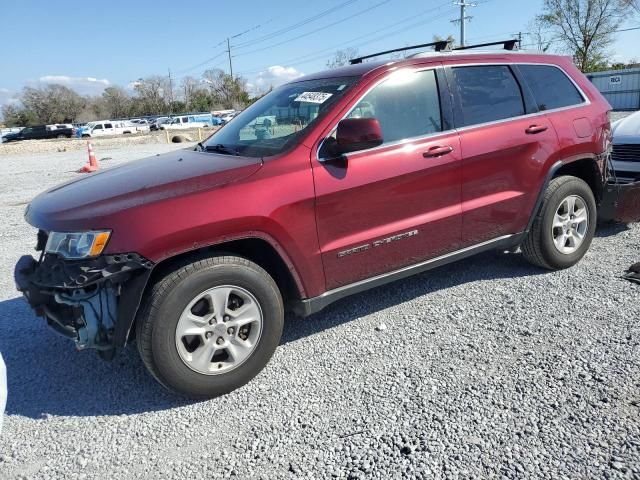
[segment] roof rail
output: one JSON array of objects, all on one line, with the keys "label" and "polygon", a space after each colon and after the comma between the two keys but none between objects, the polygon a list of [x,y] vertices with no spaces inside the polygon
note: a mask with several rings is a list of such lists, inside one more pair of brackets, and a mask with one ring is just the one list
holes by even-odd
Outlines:
[{"label": "roof rail", "polygon": [[450,42],[446,40],[443,40],[430,43],[399,48],[376,53],[356,58],[350,60],[350,64],[357,64],[362,63],[363,60],[375,57],[386,54],[398,52],[420,48],[429,47],[433,46],[435,51],[439,52],[445,50],[450,49]]},{"label": "roof rail", "polygon": [[501,41],[463,46],[453,48],[453,50],[464,50],[491,46],[502,45],[504,50],[512,51],[518,49],[519,49],[519,39],[510,39]]}]

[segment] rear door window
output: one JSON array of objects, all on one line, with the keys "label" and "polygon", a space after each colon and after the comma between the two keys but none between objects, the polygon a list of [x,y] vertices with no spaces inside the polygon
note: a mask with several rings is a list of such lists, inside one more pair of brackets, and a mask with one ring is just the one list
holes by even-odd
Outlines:
[{"label": "rear door window", "polygon": [[109,129],[113,128],[112,124],[108,123],[107,123],[103,126],[105,126],[105,129]]},{"label": "rear door window", "polygon": [[380,123],[385,144],[401,140],[423,136],[443,131],[438,90],[435,72],[431,70],[414,72],[397,72],[375,87],[360,100],[349,114],[349,118],[376,118]]},{"label": "rear door window", "polygon": [[453,78],[460,102],[461,114],[456,123],[458,127],[463,127],[496,121],[520,116],[525,114],[525,108],[521,88],[508,66],[496,65],[459,67],[452,68]]},{"label": "rear door window", "polygon": [[518,65],[518,68],[524,77],[534,96],[537,106],[541,111],[582,104],[585,100],[573,83],[562,70],[556,67],[544,65]]}]

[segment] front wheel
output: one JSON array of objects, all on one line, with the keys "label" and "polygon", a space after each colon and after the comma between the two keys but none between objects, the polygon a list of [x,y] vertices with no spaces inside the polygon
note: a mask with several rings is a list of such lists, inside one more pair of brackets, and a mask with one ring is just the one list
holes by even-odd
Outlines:
[{"label": "front wheel", "polygon": [[593,193],[589,185],[579,178],[571,176],[562,176],[552,180],[545,193],[540,211],[535,218],[531,229],[522,245],[522,250],[526,259],[534,265],[553,270],[567,268],[576,264],[585,254],[589,248],[594,235],[597,221],[597,208]]},{"label": "front wheel", "polygon": [[279,343],[282,332],[284,315],[283,302],[276,283],[262,268],[246,259],[233,256],[219,256],[199,260],[185,265],[169,274],[155,284],[145,299],[145,303],[137,320],[137,344],[140,355],[147,368],[158,381],[169,389],[191,398],[212,398],[229,392],[245,384],[261,371],[268,362]]}]

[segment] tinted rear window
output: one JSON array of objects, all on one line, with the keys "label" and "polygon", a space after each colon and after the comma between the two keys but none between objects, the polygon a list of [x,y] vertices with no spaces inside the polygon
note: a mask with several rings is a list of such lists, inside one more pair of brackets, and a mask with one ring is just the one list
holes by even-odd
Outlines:
[{"label": "tinted rear window", "polygon": [[490,122],[524,115],[525,109],[521,89],[508,66],[473,66],[471,67],[457,67],[452,70],[462,109],[462,118],[457,121],[458,126],[466,126]]},{"label": "tinted rear window", "polygon": [[583,103],[584,99],[575,86],[560,69],[552,66],[538,65],[519,65],[519,68],[525,78],[527,83],[531,89],[539,109],[546,110],[576,105]]}]

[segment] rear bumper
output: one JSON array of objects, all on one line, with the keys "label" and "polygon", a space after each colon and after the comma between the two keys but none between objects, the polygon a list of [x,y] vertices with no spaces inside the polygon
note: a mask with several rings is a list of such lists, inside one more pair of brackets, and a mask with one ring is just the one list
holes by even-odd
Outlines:
[{"label": "rear bumper", "polygon": [[124,346],[153,266],[151,262],[136,254],[127,254],[102,256],[94,259],[69,261],[54,255],[47,255],[39,262],[29,255],[21,257],[14,269],[15,284],[37,315],[43,317],[49,326],[58,333],[75,341],[79,349],[96,349],[105,352],[113,352],[115,348]]},{"label": "rear bumper", "polygon": [[610,182],[605,185],[602,201],[598,214],[600,220],[605,221],[611,221],[625,223],[640,222],[640,181],[629,183],[618,183]]}]

